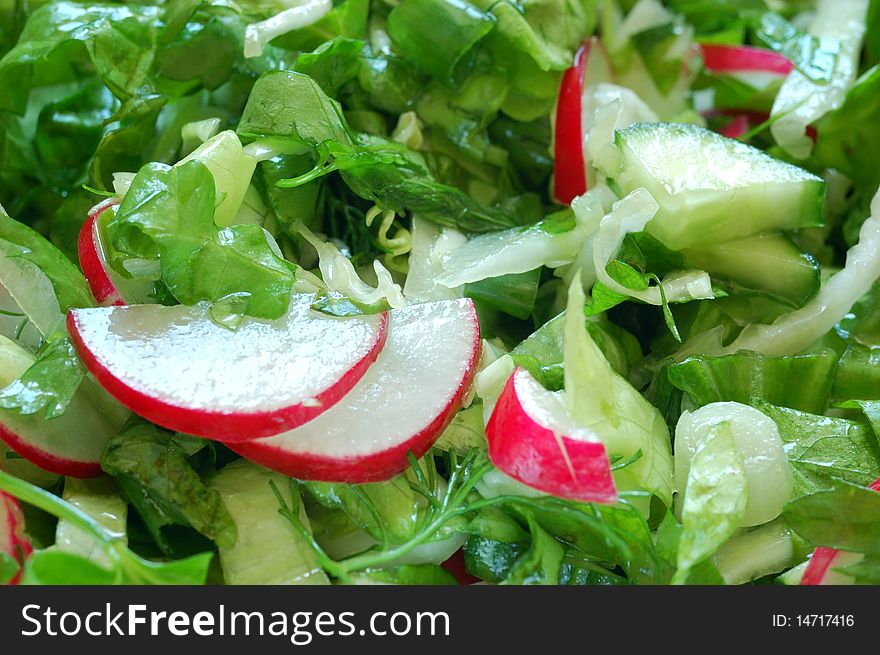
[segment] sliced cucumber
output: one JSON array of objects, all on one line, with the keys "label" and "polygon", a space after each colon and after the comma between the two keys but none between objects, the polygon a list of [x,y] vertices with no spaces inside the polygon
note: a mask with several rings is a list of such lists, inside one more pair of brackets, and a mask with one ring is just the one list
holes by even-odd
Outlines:
[{"label": "sliced cucumber", "polygon": [[792,564],[795,553],[791,533],[783,519],[779,518],[758,527],[741,531],[719,549],[712,559],[727,584],[732,585],[744,584],[764,576],[780,572]]},{"label": "sliced cucumber", "polygon": [[329,580],[319,565],[313,550],[289,522],[278,513],[279,504],[269,483],[273,481],[289,506],[300,507],[300,520],[309,529],[309,524],[297,491],[289,483],[289,479],[242,459],[228,465],[209,481],[209,487],[219,493],[236,526],[237,538],[234,547],[218,549],[226,583],[233,585],[281,584],[304,585],[329,584]]},{"label": "sliced cucumber", "polygon": [[660,210],[645,229],[670,248],[678,250],[699,245],[716,244],[765,232],[822,225],[825,184],[822,179],[800,168],[778,160],[753,147],[693,125],[665,123],[639,123],[616,133],[616,142],[621,154],[620,170],[602,172],[614,179],[622,192],[627,193],[641,187],[647,188],[660,205]]},{"label": "sliced cucumber", "polygon": [[713,276],[746,289],[763,293],[773,298],[800,307],[820,289],[820,266],[813,256],[802,251],[786,235],[779,233],[770,233],[730,241],[716,245],[686,249],[683,253],[689,267],[705,270]]}]

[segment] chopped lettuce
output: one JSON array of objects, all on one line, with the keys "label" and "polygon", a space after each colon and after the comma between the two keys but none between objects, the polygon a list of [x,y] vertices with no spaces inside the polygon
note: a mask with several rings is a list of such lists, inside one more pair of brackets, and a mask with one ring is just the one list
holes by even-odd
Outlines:
[{"label": "chopped lettuce", "polygon": [[692,460],[687,478],[686,493],[682,511],[682,529],[677,558],[677,571],[672,581],[682,583],[686,581],[691,570],[695,565],[713,555],[735,531],[745,516],[749,490],[744,462],[734,442],[729,424],[719,422],[702,441]]},{"label": "chopped lettuce", "polygon": [[790,526],[803,537],[816,546],[822,546],[875,555],[880,555],[880,523],[876,519],[880,506],[880,493],[856,484],[842,480],[836,480],[832,488],[795,500],[786,507],[784,518]]},{"label": "chopped lettuce", "polygon": [[685,270],[672,272],[655,287],[650,287],[640,279],[636,288],[621,283],[610,275],[607,269],[613,258],[623,244],[625,236],[630,233],[641,232],[659,209],[659,205],[645,189],[637,189],[616,203],[609,214],[602,219],[593,246],[593,261],[598,280],[612,292],[637,299],[652,305],[664,305],[670,302],[682,302],[692,300],[715,298],[709,275],[703,271]]},{"label": "chopped lettuce", "polygon": [[95,304],[83,275],[59,250],[38,233],[12,218],[0,206],[0,282],[24,314],[34,325],[44,338],[54,337],[63,330],[64,315],[70,307],[88,307]]},{"label": "chopped lettuce", "polygon": [[447,254],[442,261],[442,269],[436,277],[437,283],[452,289],[464,284],[504,275],[524,273],[543,266],[556,268],[573,262],[586,240],[596,228],[593,221],[569,211],[563,211],[551,215],[534,225],[509,229],[476,236]]},{"label": "chopped lettuce", "polygon": [[672,499],[670,442],[665,421],[655,407],[614,370],[586,329],[580,317],[585,301],[580,281],[576,278],[569,290],[569,299],[564,326],[564,340],[563,357],[567,409],[574,420],[594,431],[605,444],[610,456],[630,457],[640,450],[641,456],[627,467],[615,472],[619,487],[627,482],[657,495],[668,506]]},{"label": "chopped lettuce", "polygon": [[[714,402],[725,401],[748,403],[751,398],[758,397],[774,404],[808,412],[821,413],[826,409],[838,362],[838,355],[829,349],[813,353],[784,357],[769,357],[749,352],[742,352],[720,357],[701,355],[692,355],[670,367],[668,371],[669,380],[677,388],[687,393],[692,403],[697,407]],[[791,385],[792,378],[815,381],[808,385]]]},{"label": "chopped lettuce", "polygon": [[880,444],[868,424],[860,421],[812,414],[775,406],[763,401],[756,401],[754,405],[775,422],[785,446],[787,456],[792,465],[794,480],[793,499],[809,495],[832,488],[837,480],[844,480],[855,484],[868,485],[880,476]]},{"label": "chopped lettuce", "polygon": [[229,546],[236,541],[236,527],[218,493],[206,487],[189,459],[193,437],[176,437],[151,424],[134,422],[129,424],[120,434],[109,441],[102,457],[101,465],[104,471],[115,478],[122,494],[135,509],[158,547],[169,556],[184,551],[190,547],[183,539],[176,540],[172,526],[188,526],[221,546]]},{"label": "chopped lettuce", "polygon": [[263,229],[256,225],[217,226],[214,221],[215,195],[214,176],[198,158],[173,167],[155,163],[146,165],[139,171],[119,208],[107,225],[107,232],[117,256],[113,264],[116,269],[140,277],[126,263],[131,259],[158,263],[160,278],[174,298],[185,304],[194,304],[201,300],[216,302],[232,298],[241,298],[242,313],[267,318],[277,318],[286,312],[294,279],[295,266],[285,260],[274,250]]}]

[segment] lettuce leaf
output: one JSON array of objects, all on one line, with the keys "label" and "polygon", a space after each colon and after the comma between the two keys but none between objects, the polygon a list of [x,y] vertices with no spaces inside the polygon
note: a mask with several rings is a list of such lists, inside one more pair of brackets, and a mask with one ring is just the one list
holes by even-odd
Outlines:
[{"label": "lettuce leaf", "polygon": [[[818,0],[815,14],[807,30],[820,41],[816,54],[809,56],[809,66],[803,58],[796,63],[805,68],[812,75],[821,74],[821,79],[813,79],[801,69],[794,70],[787,77],[775,99],[770,116],[775,119],[769,128],[777,143],[791,156],[800,159],[808,157],[814,146],[806,134],[806,128],[829,112],[840,106],[857,76],[862,42],[866,29],[866,14],[869,0]],[[798,42],[797,37],[786,33],[791,30],[779,29],[781,40],[771,40],[772,44],[793,40],[796,48],[803,52],[803,42]],[[823,62],[821,66],[814,65],[818,59]],[[833,75],[828,74],[828,69],[833,69]]]},{"label": "lettuce leaf", "polygon": [[785,446],[785,450],[792,467],[794,479],[793,499],[833,488],[839,480],[861,485],[868,485],[880,476],[880,445],[870,426],[863,422],[817,415],[786,408],[778,407],[760,400],[753,400],[751,404],[775,421]]},{"label": "lettuce leaf", "polygon": [[639,450],[642,456],[624,469],[616,471],[615,480],[619,488],[631,486],[656,494],[668,507],[672,500],[672,454],[667,426],[659,411],[614,370],[586,329],[581,319],[584,297],[579,276],[576,276],[569,290],[569,297],[563,327],[563,372],[567,410],[575,422],[593,430],[601,438],[610,456],[631,457]]},{"label": "lettuce leaf", "polygon": [[[83,5],[75,2],[56,2],[39,7],[31,15],[17,45],[0,60],[0,84],[9,91],[0,102],[0,108],[20,113],[24,112],[32,79],[48,72],[40,69],[47,66],[64,67],[59,58],[63,56],[69,61],[70,53],[61,53],[61,47],[72,42],[79,46],[80,52],[85,53],[101,79],[116,97],[124,101],[136,95],[142,87],[154,85],[149,72],[155,55],[152,47],[157,39],[159,10],[154,6],[125,6],[106,4]],[[151,56],[143,57],[145,51]]]},{"label": "lettuce leaf", "polygon": [[56,247],[35,231],[10,217],[0,207],[0,281],[45,339],[63,331],[64,316],[70,307],[93,307],[94,301],[85,279],[80,272]]},{"label": "lettuce leaf", "polygon": [[342,37],[338,37],[324,43],[311,52],[300,53],[294,63],[294,70],[309,76],[319,85],[325,93],[332,97],[347,83],[357,77],[360,71],[362,63],[361,57],[364,46],[364,42],[360,40]]},{"label": "lettuce leaf", "polygon": [[785,508],[784,517],[788,524],[803,537],[816,546],[822,546],[875,555],[880,555],[880,521],[876,520],[880,512],[880,493],[856,484],[838,479],[831,489],[820,491],[793,501]]},{"label": "lettuce leaf", "polygon": [[[669,382],[686,393],[697,407],[714,402],[723,401],[749,402],[750,398],[757,397],[773,404],[814,413],[823,413],[827,405],[838,360],[837,354],[831,350],[824,350],[819,352],[787,357],[768,357],[755,353],[744,352],[720,357],[693,355],[668,367]],[[804,385],[792,384],[791,380],[811,380],[811,384]]]},{"label": "lettuce leaf", "polygon": [[[395,7],[388,16],[388,33],[392,41],[402,55],[433,76],[445,80],[451,79],[456,65],[475,45],[493,29],[495,21],[493,15],[482,12],[465,0],[424,0],[420,2],[404,2]],[[431,29],[424,29],[430,25]]]},{"label": "lettuce leaf", "polygon": [[518,224],[517,218],[499,208],[485,206],[456,188],[438,182],[428,173],[420,156],[398,143],[377,137],[356,134],[349,127],[338,104],[326,95],[317,83],[306,75],[284,71],[272,71],[261,76],[254,86],[237,131],[244,138],[276,137],[289,140],[315,152],[318,162],[311,171],[291,180],[280,180],[275,183],[295,188],[339,169],[346,184],[355,194],[399,215],[409,211],[436,223],[470,232],[485,232]]},{"label": "lettuce leaf", "polygon": [[189,526],[221,545],[232,545],[236,539],[235,526],[218,493],[207,488],[188,460],[188,444],[185,438],[180,439],[149,423],[135,422],[109,441],[102,456],[101,465],[104,471],[115,478],[123,495],[139,513],[156,544],[166,554],[174,554],[175,548],[166,529],[173,525]]},{"label": "lettuce leaf", "polygon": [[0,407],[14,410],[24,415],[35,414],[42,411],[47,420],[59,417],[64,414],[85,376],[86,371],[69,339],[59,338],[47,342],[37,355],[36,361],[17,379],[0,391]]},{"label": "lettuce leaf", "polygon": [[178,302],[191,305],[203,300],[215,302],[232,297],[241,299],[242,313],[263,318],[276,319],[286,311],[295,276],[295,267],[274,251],[263,229],[256,225],[237,225],[221,228],[214,224],[215,189],[213,177],[208,168],[197,159],[172,167],[156,163],[146,164],[138,173],[117,212],[107,224],[107,232],[117,256],[113,264],[117,270],[125,270],[125,260],[131,258],[158,262],[162,281]]},{"label": "lettuce leaf", "polygon": [[745,516],[748,497],[748,485],[744,464],[728,424],[722,423],[712,428],[691,461],[682,511],[682,528],[677,557],[677,571],[672,581],[683,585],[694,566],[712,555],[733,535]]}]

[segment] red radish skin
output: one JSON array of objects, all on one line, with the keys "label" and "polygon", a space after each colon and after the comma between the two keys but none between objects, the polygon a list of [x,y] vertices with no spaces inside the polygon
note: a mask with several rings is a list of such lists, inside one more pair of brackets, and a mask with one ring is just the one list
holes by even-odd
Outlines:
[{"label": "red radish skin", "polygon": [[[809,563],[801,579],[800,585],[807,586],[815,586],[824,584],[825,579],[841,551],[828,547],[817,547],[810,558]],[[880,492],[880,477],[868,487],[874,491]]]},{"label": "red radish skin", "polygon": [[467,571],[463,549],[459,549],[449,558],[440,565],[455,577],[459,585],[469,585],[481,582],[481,579],[472,575]]},{"label": "red radish skin", "polygon": [[[388,343],[371,370],[346,398],[315,421],[295,430],[269,438],[227,445],[237,453],[261,465],[299,479],[335,482],[360,483],[384,481],[404,471],[409,465],[406,453],[411,452],[418,458],[426,453],[455,415],[470,390],[480,353],[479,323],[472,302],[464,299],[412,306],[391,312]],[[458,354],[442,358],[451,371],[441,375],[418,365],[434,340],[454,339],[456,335],[463,340]],[[403,435],[395,435],[385,429],[386,418],[402,411],[413,412],[415,428]],[[451,390],[440,406],[427,411],[419,396],[434,397],[427,391],[433,383]],[[444,306],[453,306],[462,318],[443,323],[441,319],[431,317],[434,310],[441,311]],[[389,385],[396,400],[387,399],[382,385]],[[364,452],[351,453],[360,444]],[[446,383],[447,376],[456,378]],[[415,332],[416,338],[405,335]],[[408,314],[408,319],[397,319]]]},{"label": "red radish skin", "polygon": [[745,135],[750,130],[750,124],[748,116],[745,114],[740,113],[735,115],[729,123],[728,123],[718,130],[718,133],[729,138],[737,139]]},{"label": "red radish skin", "polygon": [[525,369],[517,368],[507,381],[486,427],[490,459],[500,470],[530,487],[558,496],[587,502],[612,503],[618,499],[605,446],[600,441],[586,441],[565,436],[563,427],[542,424],[524,403],[530,387],[548,394]]},{"label": "red radish skin", "polygon": [[705,68],[713,73],[756,72],[774,73],[783,76],[787,75],[794,69],[794,64],[783,55],[771,50],[749,46],[735,46],[720,44],[701,44],[702,55]]},{"label": "red radish skin", "polygon": [[582,99],[586,64],[591,45],[587,41],[577,52],[574,66],[566,70],[562,79],[555,118],[554,155],[554,196],[558,203],[568,205],[576,197],[586,192],[587,188],[582,126]]},{"label": "red radish skin", "polygon": [[90,212],[80,231],[78,238],[78,257],[80,265],[95,300],[101,305],[124,305],[125,302],[108,274],[104,262],[98,252],[97,237],[97,219],[101,214],[109,205],[94,213]]},{"label": "red radish skin", "polygon": [[[706,118],[721,117],[725,117],[730,120],[721,128],[717,130],[719,134],[732,138],[740,138],[751,129],[764,123],[771,117],[766,113],[758,111],[744,110],[731,110],[719,109],[702,113]],[[806,128],[806,135],[815,143],[817,139],[817,132],[814,126],[808,125]]]},{"label": "red radish skin", "polygon": [[239,412],[209,408],[188,408],[159,398],[129,385],[98,356],[83,338],[79,313],[93,310],[73,310],[68,313],[67,326],[71,340],[87,369],[110,395],[133,412],[165,428],[208,438],[234,442],[274,435],[293,428],[313,419],[343,398],[368,370],[383,348],[387,334],[387,313],[379,317],[379,325],[368,351],[335,382],[315,395],[298,403],[270,410]]},{"label": "red radish skin", "polygon": [[[25,533],[25,524],[22,509],[17,499],[4,492],[0,491],[0,551],[11,556],[22,564],[33,551],[32,546]],[[21,571],[9,581],[9,584],[16,584],[20,581]]]},{"label": "red radish skin", "polygon": [[7,427],[0,424],[0,439],[12,450],[18,455],[46,471],[59,475],[82,479],[100,477],[103,473],[99,462],[83,462],[66,459],[40,449],[36,448]]},{"label": "red radish skin", "polygon": [[127,280],[111,269],[107,261],[106,248],[102,241],[100,234],[102,217],[106,211],[120,202],[119,198],[111,197],[91,208],[78,236],[77,247],[79,263],[93,296],[100,306],[122,306],[128,304],[149,302],[148,298],[152,292],[153,286],[152,282],[145,280]]},{"label": "red radish skin", "polygon": [[94,206],[89,210],[87,215],[89,218],[96,217],[108,208],[120,204],[120,199],[114,195],[106,198],[102,201]]}]

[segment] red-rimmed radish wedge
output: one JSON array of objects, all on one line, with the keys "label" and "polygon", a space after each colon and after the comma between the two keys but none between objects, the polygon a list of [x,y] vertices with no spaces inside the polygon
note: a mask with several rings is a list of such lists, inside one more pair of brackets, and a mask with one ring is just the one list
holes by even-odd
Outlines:
[{"label": "red-rimmed radish wedge", "polygon": [[388,341],[377,360],[352,391],[335,406],[304,426],[274,437],[230,445],[235,451],[259,464],[300,479],[357,483],[386,480],[406,469],[408,450],[418,458],[427,451],[453,417],[470,387],[480,352],[480,332],[474,307],[469,298],[412,305],[389,313]]},{"label": "red-rimmed radish wedge", "polygon": [[80,356],[90,372],[111,395],[135,413],[165,428],[214,439],[233,442],[277,434],[305,423],[335,404],[358,382],[381,351],[386,335],[386,314],[338,318],[311,310],[312,294],[294,294],[287,314],[274,321],[244,318],[234,331],[213,322],[208,305],[166,307],[151,305],[73,309],[68,314],[68,330]]},{"label": "red-rimmed radish wedge", "polygon": [[490,460],[504,473],[531,487],[556,496],[588,502],[611,503],[618,499],[606,447],[593,432],[576,425],[567,412],[561,392],[550,392],[542,387],[528,371],[518,367],[511,375],[504,387],[486,427]]},{"label": "red-rimmed radish wedge", "polygon": [[576,197],[586,192],[587,184],[583,143],[582,114],[582,99],[587,59],[593,42],[587,42],[577,51],[574,65],[564,72],[556,108],[554,138],[554,165],[553,194],[557,202],[568,205]]},{"label": "red-rimmed radish wedge", "polygon": [[[847,552],[828,547],[817,547],[813,553],[801,579],[800,584],[807,586],[845,584],[852,584],[853,580],[848,576],[833,569],[857,563],[865,557],[859,553]],[[869,488],[880,493],[880,478],[871,484]]]},{"label": "red-rimmed radish wedge", "polygon": [[794,68],[794,64],[783,55],[771,50],[743,45],[701,44],[702,55],[705,68],[713,73],[727,74],[731,73],[752,72],[770,73],[780,76],[786,76]]},{"label": "red-rimmed radish wedge", "polygon": [[[0,439],[19,455],[44,470],[59,475],[81,478],[101,476],[100,458],[107,440],[118,433],[129,414],[92,381],[85,379],[65,412],[61,417],[46,420],[41,414],[23,415],[12,410],[0,409]],[[0,336],[0,387],[6,386],[21,376],[34,363],[34,357],[11,340]]]},{"label": "red-rimmed radish wedge", "polygon": [[[0,491],[0,552],[14,558],[21,566],[33,549],[30,542],[25,533],[25,523],[22,509],[17,499],[4,492]],[[20,577],[20,571],[8,583],[16,585]]]},{"label": "red-rimmed radish wedge", "polygon": [[153,287],[152,282],[146,281],[125,279],[112,269],[107,260],[107,250],[102,239],[102,222],[115,205],[120,201],[114,197],[101,202],[90,210],[78,236],[78,257],[81,268],[95,300],[103,306],[128,304],[138,302],[146,302]]}]

